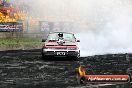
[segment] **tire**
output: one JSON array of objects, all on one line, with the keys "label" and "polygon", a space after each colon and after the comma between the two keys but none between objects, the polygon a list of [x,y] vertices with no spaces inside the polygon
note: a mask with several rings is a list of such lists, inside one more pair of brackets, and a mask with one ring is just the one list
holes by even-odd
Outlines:
[{"label": "tire", "polygon": [[74,60],[77,61],[79,60],[79,57],[74,57]]},{"label": "tire", "polygon": [[76,61],[79,61],[80,56],[80,52],[75,58]]},{"label": "tire", "polygon": [[42,53],[42,58],[43,60],[47,60],[48,56],[46,56],[43,54]]},{"label": "tire", "polygon": [[80,55],[80,50],[79,53],[76,57],[76,60],[79,61]]},{"label": "tire", "polygon": [[75,56],[73,56],[69,57],[73,60],[78,61],[79,59],[79,58]]},{"label": "tire", "polygon": [[43,53],[41,53],[42,60],[43,58],[44,60],[44,56],[45,57]]},{"label": "tire", "polygon": [[44,54],[42,54],[42,60],[44,58]]},{"label": "tire", "polygon": [[41,55],[42,59],[46,59],[46,57],[43,53],[43,49],[42,49],[41,53],[42,57]]},{"label": "tire", "polygon": [[43,52],[43,48],[42,47],[41,52],[42,60],[44,56]]}]

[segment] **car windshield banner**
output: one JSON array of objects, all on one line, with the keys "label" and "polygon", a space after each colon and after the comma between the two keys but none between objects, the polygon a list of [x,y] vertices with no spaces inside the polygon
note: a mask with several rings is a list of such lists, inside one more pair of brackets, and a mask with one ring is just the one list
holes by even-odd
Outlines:
[{"label": "car windshield banner", "polygon": [[0,32],[15,32],[22,31],[23,27],[23,24],[21,23],[13,22],[9,22],[7,23],[0,23]]}]

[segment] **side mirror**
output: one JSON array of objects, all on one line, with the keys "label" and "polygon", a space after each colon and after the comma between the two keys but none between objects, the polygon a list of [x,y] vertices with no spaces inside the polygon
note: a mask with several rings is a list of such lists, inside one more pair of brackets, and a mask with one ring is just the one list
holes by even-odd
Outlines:
[{"label": "side mirror", "polygon": [[42,39],[42,42],[45,42],[46,40],[47,39]]},{"label": "side mirror", "polygon": [[77,40],[77,42],[80,42],[80,40]]}]

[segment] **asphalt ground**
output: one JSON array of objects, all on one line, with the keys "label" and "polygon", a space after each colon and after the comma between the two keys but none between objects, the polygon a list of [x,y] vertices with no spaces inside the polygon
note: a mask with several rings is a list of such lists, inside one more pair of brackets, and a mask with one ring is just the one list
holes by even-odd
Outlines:
[{"label": "asphalt ground", "polygon": [[132,84],[131,83],[117,84],[101,84],[97,83],[91,84],[90,83],[79,85],[76,78],[76,73],[75,71],[76,69],[80,64],[86,69],[87,73],[94,74],[126,74],[129,67],[130,69],[132,66],[131,54],[117,54],[111,55],[113,54],[105,55],[99,55],[88,57],[82,57],[78,60],[75,60],[71,58],[48,58],[45,60],[44,61],[41,57],[41,50],[38,49],[34,50],[20,50],[4,51],[0,51],[0,88],[132,88]]}]

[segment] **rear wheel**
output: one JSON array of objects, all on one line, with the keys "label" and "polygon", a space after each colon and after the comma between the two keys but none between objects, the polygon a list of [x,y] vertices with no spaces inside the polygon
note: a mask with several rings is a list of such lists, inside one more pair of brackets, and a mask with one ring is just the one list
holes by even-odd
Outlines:
[{"label": "rear wheel", "polygon": [[43,53],[43,48],[41,52],[42,58],[42,59],[46,59],[46,57]]},{"label": "rear wheel", "polygon": [[41,58],[43,59],[44,58],[43,49],[42,47],[41,54]]},{"label": "rear wheel", "polygon": [[46,55],[42,54],[42,59],[44,60],[46,60],[50,57],[48,56],[44,56]]},{"label": "rear wheel", "polygon": [[77,62],[78,61],[80,57],[80,50],[79,53],[76,57]]},{"label": "rear wheel", "polygon": [[75,61],[76,59],[78,62],[79,58],[80,57],[75,57]]},{"label": "rear wheel", "polygon": [[42,54],[42,59],[46,58],[45,57],[43,53]]},{"label": "rear wheel", "polygon": [[69,57],[73,60],[78,61],[79,59],[79,57],[75,56],[73,56]]},{"label": "rear wheel", "polygon": [[42,54],[42,60],[44,58],[44,54]]}]

